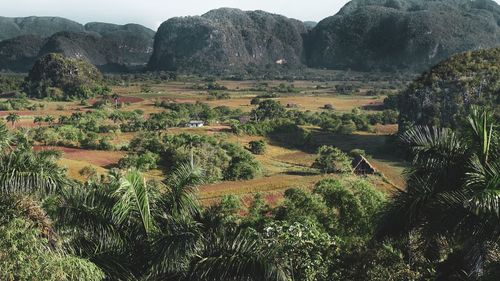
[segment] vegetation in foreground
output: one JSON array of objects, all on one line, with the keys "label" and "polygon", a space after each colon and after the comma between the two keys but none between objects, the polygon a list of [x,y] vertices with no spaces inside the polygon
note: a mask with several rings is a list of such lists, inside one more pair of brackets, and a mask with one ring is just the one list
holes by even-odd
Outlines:
[{"label": "vegetation in foreground", "polygon": [[[147,180],[138,170],[114,171],[104,177],[92,177],[84,183],[68,180],[63,170],[55,162],[58,154],[50,151],[35,152],[18,136],[13,136],[1,125],[0,189],[2,193],[1,207],[4,211],[0,230],[2,253],[11,253],[0,257],[2,280],[100,280],[104,278],[113,280],[432,280],[495,280],[499,270],[498,248],[499,226],[498,215],[498,126],[487,111],[475,108],[463,130],[417,127],[402,136],[415,157],[409,172],[408,187],[389,199],[363,179],[348,177],[327,178],[318,182],[312,190],[290,189],[285,192],[283,202],[275,207],[268,206],[258,194],[242,215],[240,201],[230,195],[211,207],[202,207],[196,199],[196,187],[205,180],[204,171],[193,162],[181,164],[162,181]],[[340,155],[335,151],[322,147],[319,155]],[[320,157],[319,163],[329,162],[328,158]],[[57,270],[50,270],[57,263]]]}]

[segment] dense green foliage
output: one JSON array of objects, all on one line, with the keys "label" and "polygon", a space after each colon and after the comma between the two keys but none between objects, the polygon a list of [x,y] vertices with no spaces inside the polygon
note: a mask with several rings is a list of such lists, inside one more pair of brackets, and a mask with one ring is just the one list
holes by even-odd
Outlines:
[{"label": "dense green foliage", "polygon": [[318,151],[318,156],[314,163],[313,162],[313,167],[318,169],[325,173],[344,173],[351,172],[351,159],[344,153],[339,149],[335,147],[329,146],[321,146]]},{"label": "dense green foliage", "polygon": [[410,233],[417,234],[426,258],[432,263],[438,264],[439,274],[450,280],[468,278],[479,281],[484,274],[484,270],[489,267],[493,269],[500,264],[498,256],[498,240],[500,233],[499,223],[500,179],[499,127],[491,113],[484,108],[474,106],[467,120],[459,130],[437,127],[415,127],[403,133],[401,137],[414,156],[412,166],[408,171],[407,188],[396,192],[393,201],[385,212],[378,230],[378,237],[401,237]]},{"label": "dense green foliage", "polygon": [[102,75],[94,66],[83,60],[66,58],[64,56],[56,54],[50,54],[43,57],[36,62],[29,74],[27,80],[26,91],[30,97],[39,98],[66,99],[86,99],[94,96],[99,93],[110,90],[101,86],[102,80]]},{"label": "dense green foliage", "polygon": [[231,180],[252,179],[260,172],[260,164],[256,162],[251,154],[240,146],[219,140],[213,137],[196,135],[191,134],[169,135],[162,137],[155,134],[143,134],[132,140],[129,147],[129,150],[138,154],[150,152],[158,153],[160,156],[160,164],[169,171],[173,171],[186,162],[193,163],[200,167],[204,170],[204,177],[206,182],[214,182],[222,180]]},{"label": "dense green foliage", "polygon": [[438,64],[415,80],[399,97],[400,123],[403,127],[407,125],[425,125],[457,128],[462,126],[472,105],[478,105],[496,110],[497,115],[500,108],[500,49],[491,49],[464,53],[453,57]]}]

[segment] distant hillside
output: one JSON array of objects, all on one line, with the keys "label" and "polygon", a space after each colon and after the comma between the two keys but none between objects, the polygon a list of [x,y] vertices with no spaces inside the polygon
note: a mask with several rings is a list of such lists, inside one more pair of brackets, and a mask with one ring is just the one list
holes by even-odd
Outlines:
[{"label": "distant hillside", "polygon": [[176,18],[171,19],[163,23],[156,34],[154,52],[149,63],[149,68],[153,70],[175,70],[193,72],[202,72],[225,73],[243,72],[280,67],[294,68],[302,66],[304,62],[304,53],[302,36],[307,32],[305,26],[302,22],[281,16],[260,11],[253,11],[247,12],[236,9],[223,8],[211,11],[201,16]]},{"label": "distant hillside", "polygon": [[496,108],[497,115],[500,111],[500,48],[475,51],[456,55],[438,64],[415,80],[402,94],[399,98],[400,120],[401,125],[411,124],[424,125],[437,125],[449,127],[458,127],[459,122],[464,122],[464,118],[469,107],[474,104]]},{"label": "distant hillside", "polygon": [[88,32],[94,32],[100,35],[106,39],[117,44],[122,54],[122,58],[127,65],[144,65],[149,59],[153,51],[154,38],[155,34],[153,30],[137,24],[118,25],[105,23],[89,23],[85,25],[85,30]]},{"label": "distant hillside", "polygon": [[29,96],[37,98],[66,99],[85,99],[93,96],[97,89],[101,89],[102,76],[97,68],[85,60],[68,58],[60,54],[47,54],[36,61],[33,67],[30,71],[26,80],[27,81],[26,90]]},{"label": "distant hillside", "polygon": [[404,69],[419,71],[424,70],[443,59],[460,52],[482,48],[490,48],[500,45],[500,6],[490,0],[352,0],[339,13],[320,22],[312,31],[308,38],[307,47],[308,64],[313,67],[344,69],[350,68],[360,70],[368,70],[379,69],[385,70]]},{"label": "distant hillside", "polygon": [[0,41],[24,35],[36,35],[42,37],[48,37],[54,34],[62,31],[81,32],[85,32],[83,25],[67,19],[56,17],[35,17],[13,18],[0,17]]},{"label": "distant hillside", "polygon": [[0,69],[8,69],[12,71],[27,72],[32,66],[45,42],[45,40],[41,37],[33,35],[24,35],[6,40],[0,42]]},{"label": "distant hillside", "polygon": [[28,18],[0,18],[0,69],[24,72],[30,70],[36,59],[48,53],[60,53],[69,57],[86,59],[104,71],[125,71],[130,68],[146,65],[152,52],[155,32],[145,27],[136,24],[118,25],[103,23],[89,23],[84,26],[80,24],[63,18],[51,17],[30,17]]}]

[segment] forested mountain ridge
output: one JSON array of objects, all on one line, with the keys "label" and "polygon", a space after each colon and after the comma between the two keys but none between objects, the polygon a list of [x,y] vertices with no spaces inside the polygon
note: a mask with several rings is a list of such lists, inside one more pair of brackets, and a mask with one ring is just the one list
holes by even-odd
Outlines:
[{"label": "forested mountain ridge", "polygon": [[498,114],[498,107],[500,103],[500,48],[474,51],[455,55],[433,67],[428,71],[424,73],[412,83],[408,87],[399,98],[400,120],[401,128],[408,124],[451,127],[456,128],[465,123],[465,116],[472,105],[479,105],[483,107],[491,108]]},{"label": "forested mountain ridge", "polygon": [[34,63],[36,59],[48,53],[57,52],[69,57],[86,59],[103,70],[110,71],[126,71],[131,67],[142,66],[146,64],[152,52],[154,31],[148,28],[135,24],[118,25],[105,23],[88,23],[84,25],[59,17],[30,17],[26,18],[0,18],[0,69],[24,72],[28,71]]},{"label": "forested mountain ridge", "polygon": [[306,34],[307,30],[304,24],[300,21],[261,11],[243,11],[236,9],[223,8],[211,11],[201,16],[193,17],[173,18],[163,23],[156,34],[154,52],[149,63],[150,69],[157,70],[203,71],[222,72],[239,72],[280,66],[293,67],[301,67],[305,61],[302,36]]},{"label": "forested mountain ridge", "polygon": [[338,69],[355,69],[368,71],[377,69],[388,70],[403,69],[417,71],[422,71],[436,63],[454,54],[470,50],[494,47],[500,45],[500,6],[492,0],[439,0],[435,1],[417,0],[354,0],[345,5],[339,13],[320,22],[309,35],[307,42],[308,65],[312,67],[322,67]]}]

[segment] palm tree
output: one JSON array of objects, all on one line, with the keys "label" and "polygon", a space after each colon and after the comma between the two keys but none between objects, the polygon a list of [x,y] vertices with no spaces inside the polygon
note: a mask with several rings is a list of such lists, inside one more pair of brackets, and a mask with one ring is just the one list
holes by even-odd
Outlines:
[{"label": "palm tree", "polygon": [[0,194],[32,193],[43,194],[50,193],[64,186],[67,182],[65,174],[65,170],[59,167],[56,162],[58,155],[52,151],[46,151],[34,152],[30,149],[19,145],[16,149],[9,152],[0,154]]},{"label": "palm tree", "polygon": [[48,115],[44,117],[44,121],[48,123],[50,125],[52,125],[55,120],[55,117],[50,115]]},{"label": "palm tree", "polygon": [[13,128],[15,124],[20,118],[20,116],[16,113],[9,113],[7,117],[6,118],[7,121],[12,123]]},{"label": "palm tree", "polygon": [[43,121],[44,123],[44,118],[40,116],[35,116],[37,117],[34,117],[33,121],[34,123],[40,125]]},{"label": "palm tree", "polygon": [[162,193],[159,187],[146,181],[138,171],[128,171],[124,175],[116,174],[101,182],[88,182],[85,186],[69,188],[62,191],[62,201],[57,213],[57,226],[71,237],[71,247],[79,250],[81,255],[95,263],[106,272],[109,278],[131,280],[141,279],[156,280],[220,280],[217,271],[227,280],[284,280],[286,270],[277,261],[272,259],[264,243],[253,236],[236,231],[217,231],[205,233],[206,227],[203,223],[200,207],[195,196],[196,186],[202,182],[201,170],[186,163],[173,172],[165,182],[166,191]]},{"label": "palm tree", "polygon": [[378,231],[378,237],[401,236],[415,230],[420,231],[428,246],[434,241],[445,238],[448,242],[463,246],[464,256],[470,266],[464,270],[472,274],[480,274],[489,242],[496,241],[500,234],[500,170],[498,126],[495,122],[491,113],[483,109],[472,108],[467,127],[460,132],[444,128],[415,127],[402,134],[401,138],[410,148],[414,155],[412,167],[407,170],[407,189],[397,190],[392,202],[385,212]]}]

